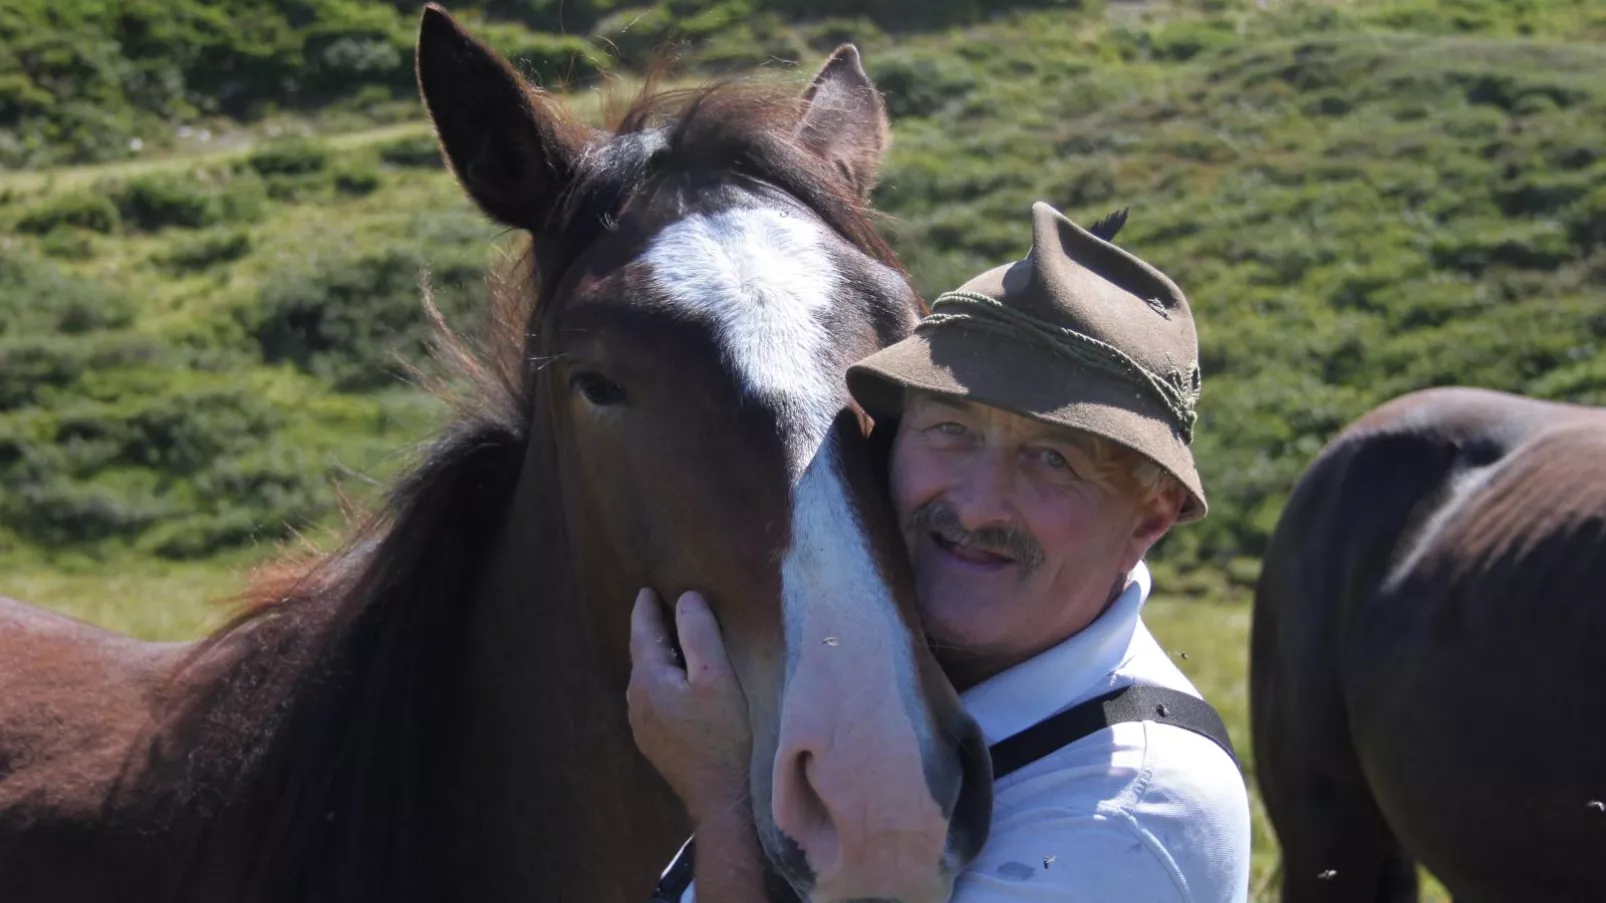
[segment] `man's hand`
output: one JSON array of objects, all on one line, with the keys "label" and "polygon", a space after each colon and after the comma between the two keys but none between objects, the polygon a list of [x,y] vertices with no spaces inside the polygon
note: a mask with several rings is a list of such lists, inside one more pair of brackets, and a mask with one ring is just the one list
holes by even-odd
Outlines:
[{"label": "man's hand", "polygon": [[747,718],[745,698],[730,665],[717,623],[703,598],[694,592],[681,595],[675,610],[677,632],[686,666],[677,663],[660,613],[658,599],[650,589],[641,590],[633,609],[631,643],[632,672],[627,695],[630,723],[638,747],[679,796],[697,825],[742,811],[747,802],[751,733]]}]

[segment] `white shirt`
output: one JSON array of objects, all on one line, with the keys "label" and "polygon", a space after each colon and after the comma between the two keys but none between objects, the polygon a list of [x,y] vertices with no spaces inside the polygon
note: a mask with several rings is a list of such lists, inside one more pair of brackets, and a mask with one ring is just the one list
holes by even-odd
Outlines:
[{"label": "white shirt", "polygon": [[[992,828],[981,853],[957,881],[951,903],[991,903],[1141,901],[1145,903],[1240,903],[1247,900],[1250,872],[1250,817],[1245,780],[1227,753],[1209,739],[1175,725],[1143,722],[1117,724],[1080,739],[995,783]],[[967,690],[960,698],[991,746],[1061,711],[1110,690],[1142,682],[1201,696],[1155,641],[1139,616],[1152,580],[1140,561],[1123,592],[1098,619],[1062,643]]]},{"label": "white shirt", "polygon": [[[958,877],[950,903],[1243,903],[1249,894],[1250,818],[1245,780],[1230,757],[1211,740],[1175,725],[1140,722],[1117,724],[1076,741],[996,782],[990,837],[974,862]],[[1152,579],[1141,561],[1129,576],[1127,587],[1098,619],[1062,643],[961,693],[962,703],[992,745],[1106,691],[1141,682],[1201,696],[1159,646],[1139,617]],[[687,889],[681,903],[694,903],[694,888]]]}]

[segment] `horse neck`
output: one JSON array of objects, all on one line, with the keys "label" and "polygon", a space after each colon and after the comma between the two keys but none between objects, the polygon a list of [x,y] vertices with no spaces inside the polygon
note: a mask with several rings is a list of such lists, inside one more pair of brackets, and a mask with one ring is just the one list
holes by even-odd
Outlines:
[{"label": "horse neck", "polygon": [[459,756],[454,775],[462,808],[449,819],[459,827],[453,853],[465,874],[485,883],[470,895],[476,899],[529,898],[635,903],[648,896],[654,879],[689,831],[681,806],[635,748],[628,724],[620,660],[624,659],[628,635],[601,637],[587,604],[628,607],[630,599],[587,599],[588,580],[571,544],[550,437],[540,430],[529,450],[506,525],[491,555],[463,642],[464,675],[457,689]]},{"label": "horse neck", "polygon": [[441,843],[457,828],[444,817],[450,787],[438,779],[455,758],[451,691],[459,671],[467,589],[477,583],[517,474],[524,439],[504,426],[464,422],[398,487],[386,525],[367,532],[362,543],[307,572],[292,573],[259,587],[260,602],[236,622],[205,641],[173,679],[172,697],[153,721],[153,736],[136,747],[110,806],[192,851],[174,880],[187,889],[179,899],[435,899],[450,868]]}]

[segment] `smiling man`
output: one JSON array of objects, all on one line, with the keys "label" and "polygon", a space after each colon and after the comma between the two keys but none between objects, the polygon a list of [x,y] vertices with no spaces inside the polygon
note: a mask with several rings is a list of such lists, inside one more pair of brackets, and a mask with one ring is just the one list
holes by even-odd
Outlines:
[{"label": "smiling man", "polygon": [[[909,551],[922,618],[931,646],[991,745],[995,778],[992,831],[978,858],[954,881],[954,903],[1030,901],[1242,901],[1248,892],[1250,829],[1246,788],[1219,720],[1150,634],[1140,616],[1151,585],[1143,556],[1172,526],[1205,516],[1206,500],[1190,451],[1200,381],[1193,318],[1183,293],[1159,271],[1041,203],[1034,205],[1032,253],[938,298],[914,335],[851,368],[849,390],[882,429],[894,431],[887,482]],[[742,698],[707,607],[695,593],[678,599],[675,616],[686,663],[674,660],[651,592],[636,600],[630,713],[638,745],[687,803],[699,837],[694,890],[667,876],[662,895],[688,903],[756,903],[764,900],[764,874],[746,806],[748,732]]]}]

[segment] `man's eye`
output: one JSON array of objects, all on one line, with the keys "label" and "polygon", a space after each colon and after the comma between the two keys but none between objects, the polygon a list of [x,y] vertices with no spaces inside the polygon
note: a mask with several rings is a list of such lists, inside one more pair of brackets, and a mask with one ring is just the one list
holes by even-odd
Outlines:
[{"label": "man's eye", "polygon": [[1070,463],[1061,453],[1052,449],[1043,449],[1037,454],[1040,460],[1046,467],[1058,472],[1073,472]]},{"label": "man's eye", "polygon": [[949,421],[941,422],[929,428],[933,432],[944,437],[955,438],[963,438],[968,432],[964,426],[955,422]]}]

